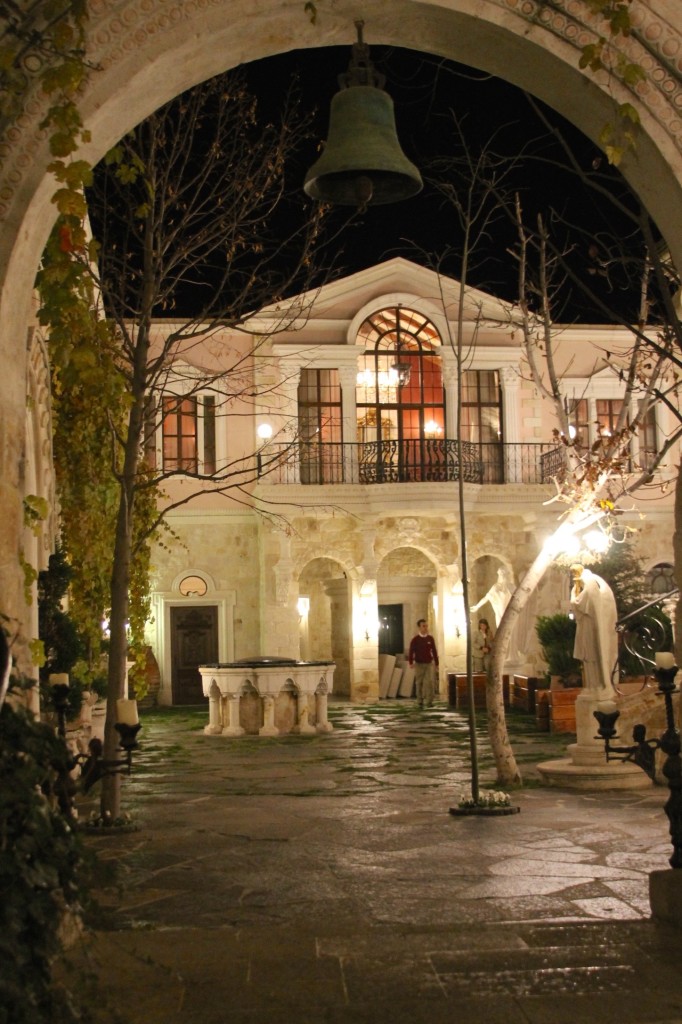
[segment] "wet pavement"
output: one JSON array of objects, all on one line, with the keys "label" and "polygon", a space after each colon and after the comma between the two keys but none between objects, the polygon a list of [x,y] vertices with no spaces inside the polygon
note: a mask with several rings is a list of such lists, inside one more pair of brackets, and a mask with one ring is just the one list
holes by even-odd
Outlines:
[{"label": "wet pavement", "polygon": [[[124,780],[124,801],[140,830],[88,838],[102,865],[116,868],[113,881],[101,873],[95,927],[73,953],[96,978],[98,1021],[155,1024],[345,1022],[557,1024],[581,1022],[682,1023],[682,933],[649,920],[648,873],[666,867],[670,852],[663,789],[591,794],[542,787],[533,765],[564,754],[567,738],[537,732],[529,717],[510,712],[510,732],[526,785],[512,797],[520,813],[502,817],[456,817],[448,813],[469,786],[468,721],[443,703],[424,713],[405,700],[368,706],[332,704],[329,711],[336,730],[328,736],[226,739],[204,736],[205,710],[174,709],[146,714],[132,778]],[[492,788],[494,772],[482,722],[479,743],[482,787]]]}]

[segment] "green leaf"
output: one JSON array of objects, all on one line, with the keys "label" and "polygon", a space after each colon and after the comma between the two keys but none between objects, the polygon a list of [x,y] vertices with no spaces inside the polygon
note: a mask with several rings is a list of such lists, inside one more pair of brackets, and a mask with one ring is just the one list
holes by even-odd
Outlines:
[{"label": "green leaf", "polygon": [[639,113],[635,107],[627,102],[619,106],[619,115],[623,120],[628,120],[634,124],[639,125],[640,123],[640,117]]},{"label": "green leaf", "polygon": [[55,156],[64,157],[69,155],[75,151],[78,147],[77,141],[72,133],[57,131],[51,135],[49,142],[50,153]]},{"label": "green leaf", "polygon": [[56,191],[51,200],[61,214],[69,215],[73,215],[80,218],[85,217],[87,213],[87,208],[84,196],[80,193],[70,189],[63,188]]}]

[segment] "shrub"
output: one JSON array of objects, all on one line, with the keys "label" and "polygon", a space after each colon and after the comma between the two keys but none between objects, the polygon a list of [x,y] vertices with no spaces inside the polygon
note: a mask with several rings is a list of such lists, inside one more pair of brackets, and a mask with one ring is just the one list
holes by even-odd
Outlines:
[{"label": "shrub", "polygon": [[6,701],[0,710],[0,891],[3,895],[0,904],[0,1024],[66,1024],[90,1019],[75,1007],[67,990],[53,983],[51,966],[61,948],[60,931],[66,913],[79,914],[82,894],[80,879],[84,864],[79,838],[57,805],[58,779],[67,769],[69,756],[66,746],[51,730],[22,707],[14,708]]}]

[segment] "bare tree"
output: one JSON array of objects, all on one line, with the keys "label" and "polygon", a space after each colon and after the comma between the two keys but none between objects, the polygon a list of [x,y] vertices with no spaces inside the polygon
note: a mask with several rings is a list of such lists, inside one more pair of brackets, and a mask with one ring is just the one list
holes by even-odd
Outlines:
[{"label": "bare tree", "polygon": [[[314,257],[324,210],[291,216],[292,197],[286,172],[291,157],[308,130],[307,120],[298,113],[293,95],[285,98],[280,121],[263,125],[242,73],[236,71],[206,83],[165,106],[121,140],[99,168],[89,202],[95,233],[99,241],[98,282],[104,309],[116,328],[116,369],[125,382],[126,402],[124,416],[111,415],[111,467],[119,489],[110,588],[110,642],[105,757],[114,758],[118,739],[114,730],[116,701],[123,696],[126,665],[131,559],[148,541],[166,511],[190,500],[199,491],[232,492],[248,501],[246,490],[262,469],[251,454],[207,471],[181,460],[170,467],[156,466],[145,457],[145,434],[170,392],[172,402],[201,391],[212,391],[223,414],[238,401],[254,399],[254,382],[251,363],[268,336],[305,316],[306,310],[289,302],[288,295],[309,292],[315,272]],[[186,372],[179,391],[180,364],[197,364],[196,349],[206,348],[216,331],[227,326],[249,336],[248,352],[222,353],[209,369]],[[158,511],[159,489],[169,477],[180,475],[197,481],[186,496]],[[120,780],[110,776],[103,781],[102,812],[116,818],[120,808]],[[162,334],[153,330],[157,316],[182,317]],[[266,329],[254,314],[267,305],[271,315]],[[141,504],[146,505],[146,516],[135,518]]]},{"label": "bare tree", "polygon": [[[460,125],[455,126],[462,157],[441,161],[435,172],[439,189],[455,213],[455,223],[463,240],[457,255],[460,261],[460,309],[466,294],[466,282],[481,280],[481,268],[472,263],[474,226],[479,233],[475,246],[490,254],[490,230],[495,216],[506,217],[515,232],[504,258],[512,257],[517,266],[516,301],[511,304],[509,323],[521,336],[529,377],[554,410],[558,465],[552,502],[560,507],[556,530],[517,585],[496,631],[487,686],[488,727],[500,785],[516,785],[521,779],[506,730],[502,680],[512,634],[519,617],[566,537],[596,522],[612,522],[637,489],[652,482],[656,470],[681,435],[677,429],[644,465],[633,465],[630,444],[654,402],[664,402],[681,421],[677,405],[677,378],[669,371],[680,366],[680,328],[673,301],[674,275],[662,256],[653,225],[613,168],[603,172],[598,159],[587,172],[545,114],[535,107],[547,134],[528,141],[522,152],[509,159],[493,153],[493,139],[476,154]],[[556,350],[567,311],[581,302],[599,310],[602,319],[629,329],[631,342],[625,353],[600,352],[601,366],[611,365],[624,384],[624,398],[617,428],[587,447],[583,438],[572,438]],[[564,215],[560,195],[545,219],[539,214],[532,229],[525,224],[522,203],[509,184],[514,179],[523,181],[524,169],[533,160],[573,176],[591,201],[600,207],[602,231],[577,226]],[[462,326],[460,322],[451,341],[456,353],[460,377],[469,355],[461,346]],[[467,620],[469,611],[466,563],[466,530],[462,527],[464,597]],[[631,318],[627,315],[620,294],[635,294],[639,306]],[[626,239],[609,229],[610,216],[628,227]],[[472,674],[469,648],[466,669]]]},{"label": "bare tree", "polygon": [[[465,317],[471,316],[470,279],[474,274],[480,277],[489,247],[490,239],[501,216],[500,196],[506,196],[506,182],[515,167],[515,161],[502,159],[494,150],[494,136],[476,152],[467,142],[466,125],[452,115],[452,128],[459,144],[459,157],[433,164],[434,185],[454,215],[461,241],[459,247],[441,255],[436,264],[438,272],[447,262],[457,264],[458,294],[455,320],[445,317],[450,331],[448,341],[455,355],[457,375],[456,457],[460,470],[458,474],[458,503],[460,531],[460,564],[465,622],[470,623],[470,598],[463,468],[462,415],[463,380],[476,342],[476,329],[471,337],[465,337]],[[500,776],[516,779],[520,777],[509,738],[500,690],[499,701],[496,693],[487,695],[488,729]],[[466,666],[471,766],[471,794],[476,803],[479,798],[479,779],[473,670],[473,648],[471,630],[466,631]],[[482,310],[472,312],[475,324],[482,320]],[[440,302],[447,308],[445,293],[441,286]]]},{"label": "bare tree", "polygon": [[[518,267],[518,295],[517,312],[530,377],[541,395],[551,403],[557,425],[553,431],[561,461],[554,479],[555,493],[552,500],[561,507],[557,528],[543,546],[514,591],[498,627],[493,646],[489,685],[498,695],[502,693],[502,674],[513,630],[519,616],[550,564],[561,554],[567,539],[597,522],[608,531],[618,515],[634,505],[630,497],[642,487],[652,483],[657,469],[682,435],[682,420],[669,392],[677,390],[670,371],[676,360],[667,323],[650,323],[653,305],[652,266],[658,257],[644,247],[638,266],[640,308],[637,323],[629,324],[631,343],[622,353],[602,352],[602,365],[611,365],[624,384],[624,395],[618,419],[613,431],[599,431],[593,443],[572,434],[567,401],[555,356],[559,337],[553,318],[553,292],[558,278],[573,274],[563,252],[554,247],[542,216],[532,232],[524,225],[521,206],[517,198],[515,208],[518,242],[514,254]],[[646,462],[638,464],[632,459],[631,444],[652,405],[662,400],[675,410],[679,425],[655,453],[647,453]],[[504,765],[497,761],[500,782],[517,781],[503,775]]]}]

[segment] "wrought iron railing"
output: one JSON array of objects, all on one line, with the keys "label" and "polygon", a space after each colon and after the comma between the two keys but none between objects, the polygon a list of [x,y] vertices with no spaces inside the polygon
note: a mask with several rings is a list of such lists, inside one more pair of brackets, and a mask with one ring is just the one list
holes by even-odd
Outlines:
[{"label": "wrought iron railing", "polygon": [[293,484],[366,484],[457,481],[461,474],[464,482],[478,484],[547,484],[554,474],[555,461],[551,458],[556,449],[555,445],[539,443],[515,444],[460,442],[438,438],[374,441],[355,443],[321,443],[300,441],[287,444],[267,444],[258,454],[258,475],[270,483]]},{"label": "wrought iron railing", "polygon": [[673,642],[671,621],[665,610],[665,605],[678,596],[679,592],[676,588],[665,594],[656,597],[622,617],[616,624],[619,639],[618,656],[618,671],[620,682],[637,676],[646,678],[653,675],[656,653],[672,649]]}]

